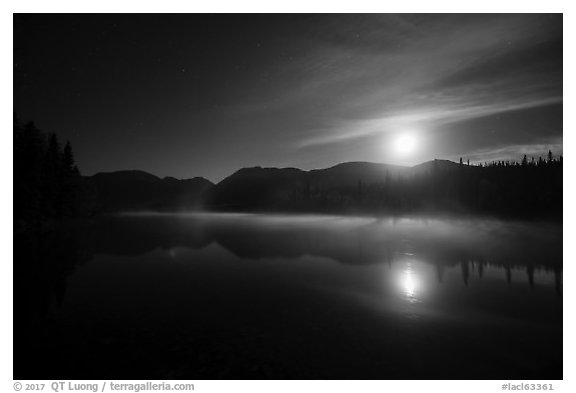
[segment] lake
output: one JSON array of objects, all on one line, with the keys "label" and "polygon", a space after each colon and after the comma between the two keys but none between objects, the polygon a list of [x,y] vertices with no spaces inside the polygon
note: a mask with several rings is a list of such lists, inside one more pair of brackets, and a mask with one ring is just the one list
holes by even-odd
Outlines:
[{"label": "lake", "polygon": [[382,218],[293,215],[209,214],[118,214],[33,235],[15,235],[14,298],[14,379],[562,379],[562,228],[560,224],[463,218]]}]

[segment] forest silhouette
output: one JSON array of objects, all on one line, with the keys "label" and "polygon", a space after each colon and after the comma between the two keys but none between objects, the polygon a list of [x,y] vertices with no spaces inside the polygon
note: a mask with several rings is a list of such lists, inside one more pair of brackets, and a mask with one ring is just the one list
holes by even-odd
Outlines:
[{"label": "forest silhouette", "polygon": [[[522,364],[490,362],[489,376],[503,378],[524,377],[529,369],[532,378],[561,378],[561,350],[562,230],[555,220],[562,218],[562,158],[549,153],[547,157],[470,165],[464,157],[459,163],[443,160],[431,161],[411,168],[369,163],[344,163],[328,169],[305,171],[294,168],[243,168],[215,185],[204,178],[184,179],[160,178],[142,171],[124,171],[82,176],[74,160],[73,146],[67,142],[62,145],[56,135],[43,133],[32,122],[24,125],[14,118],[14,312],[15,374],[19,379],[48,378],[232,378],[334,378],[343,376],[374,378],[476,378],[486,376],[486,348],[504,348],[534,362],[538,369]],[[151,304],[167,305],[161,315],[185,315],[176,325],[190,327],[176,351],[170,350],[175,325],[163,323],[158,331],[147,321],[140,336],[131,329],[129,314],[117,319],[80,314],[66,320],[67,301],[74,292],[70,278],[84,266],[97,269],[112,265],[127,272],[126,296],[149,261],[157,260],[170,271],[212,265],[213,257],[245,272],[259,265],[264,273],[274,272],[274,263],[312,258],[311,269],[339,265],[354,275],[366,268],[388,265],[383,278],[393,279],[392,265],[401,265],[408,254],[431,267],[437,283],[451,295],[455,269],[458,294],[450,306],[464,299],[475,307],[486,307],[502,320],[527,320],[531,324],[518,335],[515,326],[491,333],[488,341],[473,339],[486,331],[483,325],[442,325],[437,339],[447,346],[431,345],[428,335],[415,336],[424,353],[444,353],[440,359],[433,355],[431,367],[416,367],[405,348],[414,346],[411,334],[390,341],[404,321],[380,324],[382,320],[346,303],[314,301],[296,281],[298,292],[264,282],[259,274],[229,274],[242,290],[242,277],[254,277],[259,292],[247,292],[251,303],[227,284],[226,276],[182,275],[182,287],[174,276],[154,277],[144,291],[156,297]],[[494,273],[514,294],[519,288],[528,300],[518,303],[501,302],[502,287],[491,296],[474,297],[483,275],[491,286]],[[267,348],[279,348],[273,359],[288,359],[285,363],[261,362],[262,368],[246,368],[245,357],[229,356],[229,341],[250,358],[261,358]],[[534,222],[429,218],[427,213],[446,213],[521,218],[543,218]],[[284,212],[289,214],[104,214],[126,211],[209,211]],[[238,335],[234,326],[262,327],[271,322],[280,335]],[[392,353],[385,367],[367,357],[362,345],[355,345],[358,335],[366,338],[375,354]],[[344,343],[359,366],[353,370],[335,356]],[[535,300],[543,292],[556,303],[534,314]],[[302,346],[293,344],[292,337],[301,338],[300,327],[313,319],[323,330],[304,329]],[[352,321],[364,321],[353,329],[340,330],[339,313]],[[173,303],[163,284],[187,290]],[[328,350],[326,357],[301,356],[299,349]],[[371,216],[361,226],[349,225],[358,218],[341,216],[356,213]],[[469,363],[459,361],[463,344],[472,352]],[[95,292],[96,296],[114,295],[107,283]],[[542,283],[537,276],[544,271],[551,283]],[[221,326],[229,326],[232,336],[216,330]],[[199,327],[196,323],[198,314],[208,323]],[[406,249],[406,232],[412,248]],[[416,219],[398,217],[412,213]],[[289,215],[302,212],[322,215]],[[325,341],[325,332],[336,332]]]},{"label": "forest silhouette", "polygon": [[412,167],[407,167],[359,162],[343,163],[330,168],[306,171],[295,168],[243,168],[216,184],[200,177],[181,180],[169,177],[163,179],[142,171],[120,171],[83,177],[75,163],[71,144],[67,142],[62,146],[56,135],[43,133],[32,122],[22,125],[15,114],[14,123],[14,169],[15,223],[27,224],[39,221],[91,216],[103,212],[134,211],[191,211],[292,212],[342,214],[433,214],[438,213],[467,214],[517,218],[562,219],[562,156],[554,156],[550,150],[546,157],[529,157],[525,154],[520,161],[496,161],[472,164],[460,157],[459,163],[445,160],[434,160]]},{"label": "forest silhouette", "polygon": [[[404,257],[404,243],[400,241],[402,224],[366,218],[364,224],[347,226],[349,218],[337,217],[326,218],[322,226],[315,216],[313,225],[300,221],[291,221],[285,216],[224,215],[223,221],[210,219],[210,215],[190,216],[187,220],[178,214],[142,215],[107,215],[93,225],[63,225],[40,236],[30,233],[16,233],[15,238],[18,260],[14,265],[14,343],[20,350],[15,353],[14,364],[18,379],[47,378],[54,375],[62,379],[97,377],[121,378],[127,374],[136,379],[151,374],[162,378],[162,367],[169,368],[172,361],[185,363],[191,361],[185,350],[165,352],[164,343],[169,334],[155,336],[156,347],[147,341],[125,338],[130,325],[117,324],[114,319],[101,318],[97,324],[89,324],[77,333],[54,322],[59,315],[65,315],[71,296],[75,273],[106,266],[129,271],[126,287],[130,288],[130,282],[139,282],[137,266],[150,265],[148,257],[171,269],[189,269],[199,265],[212,265],[209,251],[222,247],[240,270],[257,266],[270,269],[286,260],[295,262],[302,258],[312,266],[340,265],[358,272],[370,265],[390,266],[382,270],[383,280],[394,276],[392,265],[402,266]],[[554,286],[559,299],[562,291],[562,238],[549,227],[539,227],[542,231],[534,231],[534,225],[520,223],[499,228],[498,219],[487,223],[467,225],[448,236],[442,231],[442,223],[420,221],[416,229],[411,223],[413,245],[419,259],[434,269],[438,285],[465,289],[462,295],[471,299],[481,280],[494,284],[495,273],[499,284],[492,289],[502,294],[503,284],[511,290],[523,289],[524,294],[550,293]],[[220,377],[243,379],[253,375],[259,378],[294,377],[293,370],[275,369],[268,375],[244,370],[241,360],[222,367],[218,355],[207,345],[193,348],[206,354],[191,367],[183,367],[171,378]],[[490,310],[511,320],[527,318],[539,322],[538,329],[547,328],[551,322],[561,322],[561,302],[538,312],[533,312],[534,303],[527,302],[513,309],[507,308],[508,304],[482,297],[473,301],[490,305]],[[236,320],[220,308],[211,308],[220,299],[237,299],[234,290],[216,296],[183,298],[190,315],[210,315],[218,324],[235,326]],[[387,370],[385,375],[432,379],[455,372],[450,368],[439,366],[417,370]],[[550,353],[561,352],[561,345],[550,345],[550,333],[531,334],[521,329],[530,340],[514,340],[513,350],[533,351],[532,347],[518,347],[518,341],[524,345],[528,342],[540,349],[543,342]],[[543,366],[536,375],[545,379],[558,374],[560,357],[540,357]],[[124,356],[110,356],[119,342],[131,350],[153,354],[153,358],[142,358],[136,354],[127,364]],[[305,309],[310,299],[288,296],[283,306]],[[188,288],[217,287],[219,283],[207,282],[200,273],[197,280],[186,283]],[[512,369],[493,367],[503,377],[521,375],[525,370],[521,364]],[[457,369],[466,379],[480,375],[468,363]],[[555,283],[534,283],[534,276],[545,272]],[[249,310],[257,310],[270,294],[262,292]],[[162,300],[161,286],[151,286],[148,290]],[[510,349],[501,331],[492,338]],[[315,378],[322,375],[306,369],[307,374],[295,374],[304,378]],[[105,297],[111,289],[104,285],[95,295]],[[254,311],[249,317],[265,319],[268,314]],[[450,332],[466,337],[459,325]],[[247,344],[243,349],[245,353],[258,353]],[[306,310],[301,321],[294,320],[291,328],[306,320]],[[474,351],[484,346],[473,340]],[[159,276],[156,285],[166,281],[166,276]],[[381,372],[375,365],[367,374]],[[471,358],[474,364],[482,364],[483,359]],[[202,329],[193,331],[205,340]],[[169,332],[172,324],[163,322]],[[347,223],[340,227],[334,220]],[[338,372],[349,372],[346,366]],[[278,343],[273,336],[271,342]]]},{"label": "forest silhouette", "polygon": [[13,129],[14,169],[14,219],[17,224],[31,224],[47,220],[57,220],[92,215],[95,210],[95,192],[91,183],[81,176],[80,172],[75,162],[71,144],[67,142],[62,146],[56,134],[47,134],[39,130],[32,121],[22,125],[15,114]]}]

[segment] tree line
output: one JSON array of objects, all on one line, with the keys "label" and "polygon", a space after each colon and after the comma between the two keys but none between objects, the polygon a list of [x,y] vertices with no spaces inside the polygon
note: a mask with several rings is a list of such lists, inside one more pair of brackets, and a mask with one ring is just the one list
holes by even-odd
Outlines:
[{"label": "tree line", "polygon": [[355,186],[329,187],[307,183],[295,190],[287,196],[282,207],[288,210],[298,210],[320,212],[408,213],[462,213],[524,218],[562,218],[562,156],[554,157],[550,150],[546,159],[523,157],[521,161],[498,161],[474,164],[464,164],[462,159],[459,164],[435,159],[429,169],[411,174],[385,175],[380,182],[365,183],[360,178]]},{"label": "tree line", "polygon": [[55,133],[48,134],[39,130],[32,121],[22,124],[17,115],[14,114],[13,130],[14,198],[14,221],[21,224],[29,224],[44,220],[70,218],[91,215],[94,210],[94,191],[89,183],[83,179],[75,162],[72,147],[68,140],[63,146]]},{"label": "tree line", "polygon": [[[426,169],[395,174],[385,173],[379,181],[364,182],[359,172],[357,182],[338,186],[328,186],[308,180],[309,176],[288,184],[281,178],[266,179],[265,188],[275,190],[273,200],[258,197],[265,189],[250,188],[251,210],[270,210],[294,212],[392,214],[445,212],[527,218],[562,218],[562,156],[554,156],[550,150],[546,158],[523,156],[520,161],[497,161],[473,164],[460,158],[459,164],[450,161],[436,160],[426,164]],[[75,163],[73,149],[69,142],[61,143],[56,135],[42,132],[31,121],[23,125],[15,114],[14,121],[14,222],[29,223],[46,220],[91,216],[102,208],[95,183],[82,177]],[[247,184],[239,184],[240,188],[246,190]],[[235,201],[234,193],[231,197]]]}]

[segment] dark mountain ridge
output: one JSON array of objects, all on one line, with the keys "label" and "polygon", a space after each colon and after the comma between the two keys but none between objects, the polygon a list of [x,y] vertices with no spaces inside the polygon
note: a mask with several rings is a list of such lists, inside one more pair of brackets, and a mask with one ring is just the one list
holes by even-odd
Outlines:
[{"label": "dark mountain ridge", "polygon": [[183,180],[167,177],[162,179],[142,171],[123,171],[97,174],[90,177],[97,191],[104,211],[146,210],[161,211],[206,210],[219,211],[286,212],[345,213],[420,213],[448,212],[528,217],[562,217],[562,159],[551,159],[534,163],[516,163],[502,162],[476,166],[460,164],[447,160],[433,160],[412,167],[364,162],[347,162],[328,168],[305,171],[297,168],[266,168],[260,167],[242,168],[216,184],[200,177]]},{"label": "dark mountain ridge", "polygon": [[[368,162],[347,162],[323,169],[315,169],[307,171],[295,168],[264,168],[260,167],[244,168],[224,179],[209,190],[208,206],[215,210],[301,211],[321,211],[342,212],[356,209],[362,189],[368,187],[383,186],[399,179],[404,179],[427,172],[433,165],[417,166],[412,167]],[[444,169],[459,166],[455,162],[444,160],[435,160],[435,166],[440,166]]]},{"label": "dark mountain ridge", "polygon": [[127,170],[112,172],[100,173],[87,177],[95,187],[99,203],[102,210],[107,211],[164,210],[176,211],[181,210],[195,210],[203,207],[203,196],[206,190],[212,187],[213,183],[202,177],[181,180],[171,177],[160,178],[147,172],[136,170]]}]

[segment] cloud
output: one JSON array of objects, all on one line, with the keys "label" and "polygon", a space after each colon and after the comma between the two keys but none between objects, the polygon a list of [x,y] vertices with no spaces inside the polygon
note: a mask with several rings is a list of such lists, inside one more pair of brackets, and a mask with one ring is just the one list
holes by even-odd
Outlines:
[{"label": "cloud", "polygon": [[459,103],[455,100],[451,103],[446,103],[441,106],[433,106],[405,112],[394,112],[379,118],[341,122],[330,127],[322,135],[305,139],[298,142],[298,147],[306,147],[339,142],[372,135],[379,135],[390,132],[398,132],[409,129],[432,129],[442,125],[451,124],[502,113],[546,106],[562,102],[562,98],[554,97],[540,99],[487,103]]},{"label": "cloud", "polygon": [[[533,156],[536,160],[539,157],[545,158],[549,150],[556,156],[563,155],[563,147],[562,140],[558,138],[555,138],[545,143],[510,145],[499,147],[475,150],[465,155],[465,157],[474,163],[480,163],[504,160],[520,161],[524,155],[527,155],[529,159]],[[447,158],[455,160],[459,159],[459,157],[453,156]]]},{"label": "cloud", "polygon": [[[499,15],[478,17],[473,15],[407,16],[362,17],[342,27],[334,17],[318,27],[322,34],[304,33],[297,42],[301,47],[301,56],[271,73],[281,86],[282,93],[271,98],[269,94],[256,95],[256,99],[238,105],[238,112],[252,116],[271,110],[283,114],[278,121],[286,121],[291,117],[308,118],[309,127],[298,132],[294,147],[312,147],[380,134],[406,128],[431,129],[445,124],[456,123],[507,112],[539,107],[562,102],[561,46],[558,54],[558,41],[557,16],[550,22],[548,16]],[[298,75],[287,84],[284,77],[288,75]]]}]

